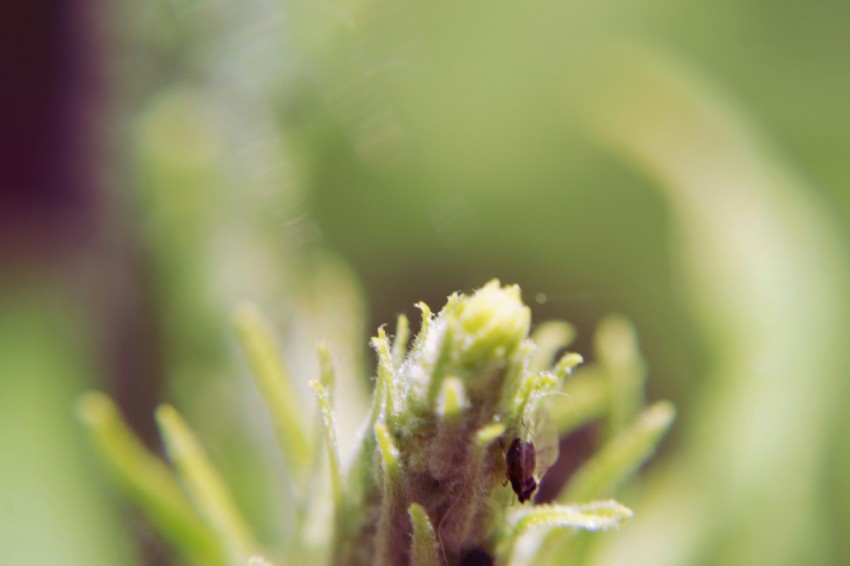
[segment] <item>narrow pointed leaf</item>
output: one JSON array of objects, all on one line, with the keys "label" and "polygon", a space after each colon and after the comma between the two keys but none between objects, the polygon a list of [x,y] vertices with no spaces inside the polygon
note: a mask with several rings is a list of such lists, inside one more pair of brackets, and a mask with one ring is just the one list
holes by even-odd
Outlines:
[{"label": "narrow pointed leaf", "polygon": [[371,339],[371,344],[378,356],[378,378],[377,385],[379,389],[379,394],[383,395],[384,406],[382,412],[387,419],[391,420],[395,419],[398,414],[400,406],[400,401],[394,377],[394,370],[389,340],[383,328],[379,328],[378,336]]},{"label": "narrow pointed leaf", "polygon": [[401,365],[405,356],[408,344],[410,332],[409,323],[408,319],[404,314],[400,314],[397,319],[396,328],[396,332],[393,340],[391,349],[393,365],[397,370]]},{"label": "narrow pointed leaf", "polygon": [[616,489],[632,476],[639,468],[654,452],[674,420],[675,410],[672,404],[666,401],[656,403],[639,415],[635,422],[620,433],[599,452],[578,470],[559,499],[563,502],[580,501],[613,495]]},{"label": "narrow pointed leaf", "polygon": [[238,510],[227,487],[201,447],[194,434],[176,410],[172,406],[164,405],[156,410],[156,420],[164,440],[167,452],[191,497],[198,512],[211,528],[220,542],[226,549],[230,563],[242,563],[250,556],[255,547],[245,522]]},{"label": "narrow pointed leaf", "polygon": [[514,547],[521,536],[533,529],[548,528],[566,529],[571,531],[580,530],[596,531],[609,529],[617,526],[623,521],[632,517],[633,511],[615,501],[598,501],[577,505],[564,506],[560,505],[540,505],[519,511],[513,514],[510,521],[512,525],[500,543],[496,553],[503,564],[509,563]]},{"label": "narrow pointed leaf", "polygon": [[311,452],[306,431],[302,423],[306,422],[299,403],[299,397],[293,385],[291,376],[287,372],[278,347],[269,326],[255,306],[247,304],[238,308],[234,317],[234,321],[238,336],[250,363],[255,383],[268,410],[273,423],[278,444],[285,460],[290,467],[294,477],[301,478],[306,473],[311,457]]},{"label": "narrow pointed leaf", "polygon": [[325,388],[327,389],[332,398],[335,393],[336,380],[333,362],[330,352],[326,344],[322,343],[317,347],[317,351],[319,359],[320,369],[320,381]]},{"label": "narrow pointed leaf", "polygon": [[572,352],[568,352],[561,357],[555,365],[554,372],[560,380],[564,380],[567,376],[572,374],[573,370],[584,362],[584,358],[580,354]]},{"label": "narrow pointed leaf", "polygon": [[455,377],[447,377],[443,382],[437,405],[437,414],[444,419],[453,419],[462,413],[467,404],[466,393],[462,381]]},{"label": "narrow pointed leaf", "polygon": [[333,412],[331,392],[324,382],[312,381],[309,384],[316,394],[322,419],[323,431],[328,457],[332,493],[335,506],[338,510],[342,502],[342,481],[339,452]]},{"label": "narrow pointed leaf", "polygon": [[591,421],[601,418],[605,413],[609,405],[610,389],[610,382],[594,368],[583,368],[567,381],[562,388],[563,396],[553,397],[548,408],[554,424],[560,436],[566,435]]},{"label": "narrow pointed leaf", "polygon": [[425,510],[421,505],[414,503],[410,505],[408,512],[412,526],[411,561],[412,566],[440,566],[440,562],[439,549],[433,526]]},{"label": "narrow pointed leaf", "polygon": [[376,546],[376,563],[380,566],[388,566],[398,564],[403,561],[407,551],[407,533],[409,533],[409,521],[405,499],[399,452],[395,445],[390,433],[384,423],[379,421],[375,424],[374,431],[381,458],[383,474],[383,498],[381,502],[381,514],[378,526]]},{"label": "narrow pointed leaf", "polygon": [[529,374],[523,382],[515,399],[513,412],[509,416],[509,428],[517,427],[520,422],[527,422],[534,416],[538,402],[545,394],[552,391],[558,385],[558,380],[556,376],[547,372],[542,373]]},{"label": "narrow pointed leaf", "polygon": [[620,315],[611,315],[604,318],[599,324],[595,338],[595,349],[601,366],[605,371],[611,383],[610,394],[610,401],[607,431],[610,438],[628,425],[637,415],[644,403],[644,384],[646,376],[646,368],[638,348],[637,334],[631,322]]},{"label": "narrow pointed leaf", "polygon": [[122,419],[114,403],[104,394],[92,392],[81,398],[78,405],[78,414],[88,429],[95,446],[115,478],[127,491],[149,519],[168,540],[176,546],[190,563],[223,564],[220,548],[214,534],[197,513],[172,472],[164,462],[149,452]]}]

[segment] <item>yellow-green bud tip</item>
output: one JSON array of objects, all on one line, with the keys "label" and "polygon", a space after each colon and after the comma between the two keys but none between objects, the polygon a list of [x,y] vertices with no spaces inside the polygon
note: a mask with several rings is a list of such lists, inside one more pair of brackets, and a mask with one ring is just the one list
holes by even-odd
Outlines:
[{"label": "yellow-green bud tip", "polygon": [[463,384],[460,379],[453,377],[447,377],[443,382],[438,401],[438,413],[444,418],[450,419],[459,415],[467,405],[466,395]]},{"label": "yellow-green bud tip", "polygon": [[460,354],[460,362],[465,365],[476,365],[490,363],[503,359],[511,354],[528,335],[530,324],[530,309],[522,302],[520,288],[516,285],[501,287],[499,280],[493,279],[471,296],[462,296],[453,314],[457,322],[458,331],[453,339]]}]

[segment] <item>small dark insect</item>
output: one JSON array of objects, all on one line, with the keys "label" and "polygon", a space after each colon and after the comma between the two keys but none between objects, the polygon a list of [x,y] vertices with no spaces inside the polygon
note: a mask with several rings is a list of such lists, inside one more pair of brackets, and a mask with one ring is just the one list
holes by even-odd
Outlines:
[{"label": "small dark insect", "polygon": [[534,476],[535,466],[535,448],[533,443],[525,441],[518,437],[511,442],[506,454],[506,468],[507,478],[510,482],[513,490],[519,498],[520,504],[529,500],[536,489],[538,484]]}]

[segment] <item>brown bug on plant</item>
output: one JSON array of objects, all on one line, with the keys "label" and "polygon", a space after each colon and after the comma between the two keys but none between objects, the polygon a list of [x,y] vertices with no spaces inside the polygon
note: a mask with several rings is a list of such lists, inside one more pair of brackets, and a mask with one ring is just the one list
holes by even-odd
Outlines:
[{"label": "brown bug on plant", "polygon": [[517,436],[511,443],[506,453],[506,470],[507,478],[510,482],[513,490],[518,497],[521,504],[530,499],[538,485],[533,473],[535,468],[535,448],[533,442],[526,442]]},{"label": "brown bug on plant", "polygon": [[505,454],[506,470],[506,477],[521,504],[531,499],[543,476],[557,458],[558,449],[557,434],[548,417],[548,413],[542,410],[538,412],[534,423],[536,431],[533,436],[537,444],[537,448],[530,438],[526,428],[527,440],[517,436],[512,440]]}]

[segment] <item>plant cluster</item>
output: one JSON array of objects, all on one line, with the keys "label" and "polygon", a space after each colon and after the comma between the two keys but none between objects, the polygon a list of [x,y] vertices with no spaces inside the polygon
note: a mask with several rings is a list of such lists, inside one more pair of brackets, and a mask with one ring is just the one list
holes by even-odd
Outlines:
[{"label": "plant cluster", "polygon": [[[453,294],[437,314],[419,302],[422,318],[419,333],[411,342],[408,320],[400,315],[392,338],[381,328],[371,342],[378,359],[373,398],[357,444],[349,454],[341,454],[335,427],[335,373],[328,348],[319,346],[320,374],[310,385],[317,401],[323,443],[313,442],[309,423],[269,327],[254,307],[239,308],[235,318],[237,332],[248,355],[259,391],[267,406],[292,483],[303,496],[294,509],[297,527],[288,538],[285,556],[263,550],[242,517],[226,485],[175,408],[162,405],[156,416],[173,469],[145,450],[124,425],[110,399],[96,392],[82,399],[81,412],[103,456],[142,509],[191,564],[267,564],[266,555],[276,564],[296,563],[449,565],[480,558],[499,564],[537,562],[584,555],[588,542],[576,533],[611,528],[633,515],[629,509],[607,497],[650,455],[673,419],[672,407],[663,401],[641,412],[643,369],[630,325],[617,317],[603,323],[597,336],[598,363],[568,379],[583,359],[577,353],[560,354],[573,337],[571,326],[557,322],[541,324],[529,338],[531,316],[517,286],[504,287],[495,279],[471,295]],[[554,504],[521,504],[531,497],[558,445],[541,431],[547,418],[561,435],[599,417],[606,419],[607,444],[574,475]]]}]

